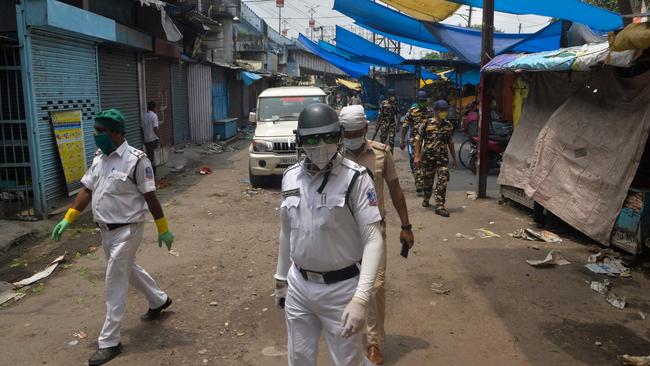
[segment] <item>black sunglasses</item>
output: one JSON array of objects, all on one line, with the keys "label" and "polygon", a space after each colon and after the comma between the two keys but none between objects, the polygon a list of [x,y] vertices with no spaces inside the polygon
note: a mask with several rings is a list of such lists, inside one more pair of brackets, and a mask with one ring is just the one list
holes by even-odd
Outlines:
[{"label": "black sunglasses", "polygon": [[330,133],[315,134],[303,136],[300,137],[301,142],[305,145],[318,145],[321,140],[327,144],[332,144],[340,142],[340,136],[341,136],[340,132],[328,132]]}]

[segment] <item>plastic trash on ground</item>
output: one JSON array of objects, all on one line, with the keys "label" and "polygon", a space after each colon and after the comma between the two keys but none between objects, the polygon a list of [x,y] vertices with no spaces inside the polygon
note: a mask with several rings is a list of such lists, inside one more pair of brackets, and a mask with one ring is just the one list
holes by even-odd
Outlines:
[{"label": "plastic trash on ground", "polygon": [[623,365],[640,366],[650,366],[650,356],[637,356],[623,355],[618,357]]},{"label": "plastic trash on ground", "polygon": [[526,260],[526,263],[534,267],[540,268],[556,266],[561,266],[570,264],[572,263],[564,258],[560,252],[555,250],[551,250],[543,260]]}]

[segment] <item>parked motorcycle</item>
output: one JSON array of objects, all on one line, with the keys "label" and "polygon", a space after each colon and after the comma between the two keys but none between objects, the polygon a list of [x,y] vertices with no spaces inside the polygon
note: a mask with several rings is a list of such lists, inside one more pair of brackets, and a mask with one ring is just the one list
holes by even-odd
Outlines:
[{"label": "parked motorcycle", "polygon": [[[488,170],[500,169],[501,164],[505,150],[512,134],[512,123],[493,122],[490,130],[490,134],[488,140]],[[479,137],[471,134],[463,145],[468,144],[470,145],[469,152],[466,157],[461,156],[461,152],[465,148],[462,146],[459,150],[459,156],[462,165],[469,169],[476,174],[478,170],[478,151]]]}]

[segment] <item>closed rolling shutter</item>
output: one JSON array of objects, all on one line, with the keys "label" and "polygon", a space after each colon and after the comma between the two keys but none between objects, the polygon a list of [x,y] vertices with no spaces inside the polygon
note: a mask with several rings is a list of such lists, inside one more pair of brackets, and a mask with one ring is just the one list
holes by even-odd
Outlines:
[{"label": "closed rolling shutter", "polygon": [[174,144],[186,143],[189,139],[189,124],[188,101],[187,68],[185,64],[171,64],[171,73],[173,122]]},{"label": "closed rolling shutter", "polygon": [[159,59],[146,60],[145,69],[146,91],[146,102],[153,101],[157,104],[156,111],[160,122],[159,131],[159,135],[161,143],[166,146],[171,146],[173,143],[173,135],[171,97],[170,74],[170,61]]},{"label": "closed rolling shutter", "polygon": [[213,110],[213,121],[217,121],[228,117],[229,104],[228,97],[228,92],[227,81],[224,68],[216,67],[212,71],[212,94],[213,100],[212,104]]},{"label": "closed rolling shutter", "polygon": [[32,48],[33,76],[36,100],[36,118],[38,134],[39,157],[41,164],[41,176],[44,186],[44,197],[48,203],[57,198],[68,196],[62,170],[60,166],[58,152],[48,112],[66,110],[81,110],[86,162],[87,167],[91,164],[96,148],[93,137],[93,123],[99,107],[96,51],[94,43],[75,38],[70,38],[39,31],[32,31]]},{"label": "closed rolling shutter", "polygon": [[126,120],[126,138],[129,144],[139,149],[143,149],[143,141],[141,129],[141,118],[138,88],[137,55],[131,52],[118,51],[112,49],[100,48],[99,53],[99,71],[100,93],[101,105],[102,109],[115,108],[119,109],[124,115]]}]

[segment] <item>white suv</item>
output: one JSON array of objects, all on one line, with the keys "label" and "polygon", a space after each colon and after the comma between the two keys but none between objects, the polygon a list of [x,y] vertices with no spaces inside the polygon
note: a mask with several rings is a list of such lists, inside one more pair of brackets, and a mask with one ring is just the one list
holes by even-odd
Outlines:
[{"label": "white suv", "polygon": [[297,162],[296,148],[294,131],[297,127],[298,116],[303,109],[312,103],[325,103],[326,93],[318,87],[280,87],[266,89],[258,96],[257,113],[250,113],[250,121],[257,124],[253,140],[249,149],[249,173],[251,185],[256,188],[264,184],[264,177],[274,175],[281,175],[290,166]]}]

